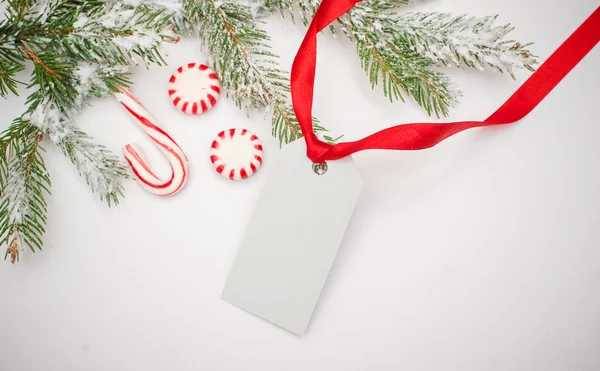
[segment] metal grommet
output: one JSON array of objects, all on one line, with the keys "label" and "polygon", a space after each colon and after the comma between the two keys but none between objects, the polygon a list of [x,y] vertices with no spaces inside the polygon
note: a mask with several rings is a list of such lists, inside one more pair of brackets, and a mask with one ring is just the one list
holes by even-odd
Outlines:
[{"label": "metal grommet", "polygon": [[328,168],[328,167],[327,163],[323,162],[325,163],[313,163],[312,166],[314,173],[318,175],[323,175],[327,172]]}]

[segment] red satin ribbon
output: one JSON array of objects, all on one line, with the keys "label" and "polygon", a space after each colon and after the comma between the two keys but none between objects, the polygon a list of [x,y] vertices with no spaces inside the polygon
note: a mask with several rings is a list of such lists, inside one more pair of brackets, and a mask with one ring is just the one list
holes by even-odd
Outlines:
[{"label": "red satin ribbon", "polygon": [[317,34],[335,20],[348,11],[361,0],[323,0],[310,25],[293,63],[291,74],[291,90],[294,109],[307,145],[307,156],[315,163],[339,159],[359,151],[370,149],[405,150],[418,150],[432,147],[450,136],[471,128],[512,123],[521,119],[534,109],[550,92],[585,56],[600,40],[600,7],[578,28],[500,108],[484,121],[467,121],[447,123],[416,123],[399,125],[382,130],[362,139],[352,142],[344,142],[333,145],[323,142],[314,134],[312,124],[312,111],[317,49]]}]

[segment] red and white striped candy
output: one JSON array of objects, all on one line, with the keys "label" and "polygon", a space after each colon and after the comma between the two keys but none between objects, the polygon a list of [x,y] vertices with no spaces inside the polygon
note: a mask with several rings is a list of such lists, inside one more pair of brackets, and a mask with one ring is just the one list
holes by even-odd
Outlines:
[{"label": "red and white striped candy", "polygon": [[180,110],[185,113],[199,115],[209,110],[215,106],[220,95],[220,85],[217,75],[207,66],[203,64],[189,63],[189,64],[179,67],[169,80],[169,96],[173,104]]},{"label": "red and white striped candy", "polygon": [[156,122],[149,113],[129,91],[124,88],[120,88],[120,93],[115,94],[117,99],[138,122],[149,137],[156,143],[171,165],[172,172],[170,178],[166,180],[158,178],[146,162],[142,155],[138,146],[134,144],[127,144],[123,149],[125,158],[129,164],[133,172],[145,189],[154,194],[160,196],[170,196],[175,194],[181,190],[187,178],[189,167],[187,157],[175,141]]},{"label": "red and white striped candy", "polygon": [[237,129],[233,128],[220,132],[214,140],[211,147],[211,154],[210,158],[217,172],[223,176],[233,180],[239,180],[247,178],[253,175],[260,167],[262,163],[262,156],[263,148],[257,136],[245,129]]}]

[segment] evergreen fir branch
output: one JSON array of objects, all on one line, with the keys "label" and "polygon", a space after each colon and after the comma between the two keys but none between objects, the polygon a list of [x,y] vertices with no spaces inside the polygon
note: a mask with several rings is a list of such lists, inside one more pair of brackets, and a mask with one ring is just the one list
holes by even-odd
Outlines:
[{"label": "evergreen fir branch", "polygon": [[404,100],[403,94],[409,95],[430,114],[446,116],[450,107],[454,104],[460,94],[453,86],[449,78],[442,73],[436,70],[434,62],[419,53],[401,38],[401,34],[397,33],[398,24],[395,17],[397,13],[390,11],[399,3],[382,0],[367,0],[356,5],[349,13],[349,19],[340,20],[345,28],[351,27],[351,33],[356,44],[358,54],[363,68],[366,72],[373,87],[381,82],[384,95],[391,100]]},{"label": "evergreen fir branch", "polygon": [[48,133],[50,138],[63,152],[75,166],[79,174],[83,176],[90,188],[95,193],[110,206],[119,202],[119,197],[123,195],[123,187],[120,180],[129,176],[128,169],[117,156],[101,145],[94,142],[92,138],[76,127],[68,113],[62,112],[56,102],[48,101],[39,104],[31,114],[26,116],[32,123]]},{"label": "evergreen fir branch", "polygon": [[264,5],[272,14],[277,11],[284,17],[290,16],[292,20],[294,20],[295,6],[295,0],[265,0]]},{"label": "evergreen fir branch", "polygon": [[19,43],[20,48],[26,57],[30,59],[34,64],[34,68],[31,81],[27,88],[32,88],[37,87],[38,89],[28,97],[27,102],[35,104],[49,95],[54,97],[59,103],[67,106],[73,104],[76,93],[70,84],[66,83],[74,73],[75,67],[70,63],[66,62],[64,56],[55,53],[51,51],[37,51],[35,52],[22,42]]},{"label": "evergreen fir branch", "polygon": [[28,13],[26,8],[22,8],[22,5],[16,1],[8,1],[8,6],[6,10],[6,19],[0,22],[0,60],[6,63],[11,63],[20,64],[25,60],[17,45],[17,41],[21,40],[33,27],[34,22],[29,19],[25,19],[25,17]]},{"label": "evergreen fir branch", "polygon": [[[437,65],[467,67],[483,70],[486,65],[513,76],[513,68],[524,68],[532,70],[537,61],[527,48],[530,44],[523,44],[504,38],[513,28],[509,25],[494,26],[495,17],[472,17],[435,13],[397,13],[397,8],[417,0],[364,0],[339,19],[338,23],[345,35],[355,42],[361,63],[373,86],[382,84],[384,95],[391,100],[404,100],[405,95],[411,96],[430,114],[445,115],[460,95],[447,76],[436,70]],[[305,25],[312,17],[321,0],[266,0],[265,4],[272,13],[278,11],[285,17],[299,10]]]},{"label": "evergreen fir branch", "polygon": [[427,57],[439,65],[476,68],[482,72],[487,65],[501,72],[509,73],[513,77],[513,68],[526,69],[533,71],[533,67],[537,62],[535,58],[527,48],[530,44],[523,45],[512,40],[504,40],[505,36],[514,29],[510,24],[494,26],[497,16],[477,17],[471,17],[463,15],[458,16],[442,13],[405,13],[398,16],[395,20],[397,25],[395,31],[405,44],[409,45],[420,54]]},{"label": "evergreen fir branch", "polygon": [[173,31],[172,26],[167,25],[173,13],[165,9],[154,9],[143,4],[135,6],[121,2],[48,0],[40,10],[36,6],[28,8],[9,7],[6,21],[0,24],[0,57],[14,55],[14,44],[26,43],[31,49],[53,51],[74,59],[102,64],[106,63],[126,65],[136,64],[139,57],[147,66],[149,63],[164,64],[160,47],[161,42],[176,42],[179,38]]},{"label": "evergreen fir branch", "polygon": [[48,0],[43,2],[10,0],[4,23],[0,23],[0,57],[17,59],[23,61],[18,55],[19,44],[25,43],[31,47],[43,50],[52,50],[69,31],[69,27],[73,24],[72,19],[77,12],[90,10],[94,7],[102,6],[103,2],[90,0],[86,1]]},{"label": "evergreen fir branch", "polygon": [[[213,0],[203,0],[199,1],[185,0],[184,6],[190,19],[199,24],[199,32],[209,52],[214,58],[214,66],[220,77],[221,83],[227,95],[233,98],[237,106],[244,110],[254,107],[266,107],[273,110],[273,133],[281,144],[288,143],[302,136],[289,99],[289,84],[288,73],[278,68],[277,55],[270,51],[269,37],[264,30],[260,29],[247,6],[227,2],[223,3]],[[324,131],[324,127],[316,126],[315,130]]]},{"label": "evergreen fir branch", "polygon": [[122,67],[107,67],[97,68],[90,65],[79,65],[73,74],[77,78],[69,80],[64,78],[58,83],[53,85],[55,90],[58,85],[73,93],[61,95],[56,95],[51,91],[44,92],[42,83],[40,89],[29,97],[31,103],[30,108],[25,118],[48,135],[53,142],[57,145],[76,167],[80,175],[84,177],[93,192],[99,194],[101,200],[105,200],[110,205],[118,203],[119,198],[124,193],[120,180],[129,176],[128,168],[112,153],[103,146],[96,143],[86,134],[75,126],[73,118],[88,96],[102,97],[108,95],[127,82],[122,75],[123,71]]},{"label": "evergreen fir branch", "polygon": [[165,27],[173,14],[163,9],[154,9],[141,4],[135,8],[120,2],[104,4],[91,11],[75,13],[76,18],[70,19],[73,28],[64,31],[69,34],[61,39],[62,49],[67,56],[80,60],[96,63],[118,64],[123,65],[136,64],[139,57],[146,65],[153,63],[160,65],[165,64],[160,48],[161,42],[177,42],[178,38],[171,27]]},{"label": "evergreen fir branch", "polygon": [[[321,0],[265,0],[265,8],[272,13],[279,13],[285,18],[289,17],[295,23],[295,14],[299,13],[302,24],[307,25],[312,21],[314,15],[320,4]],[[335,28],[332,24],[329,28],[333,35],[337,32]]]},{"label": "evergreen fir branch", "polygon": [[44,197],[50,193],[50,178],[41,155],[39,144],[42,138],[42,134],[40,130],[28,122],[18,118],[11,126],[0,135],[0,244],[9,244],[5,254],[5,260],[9,255],[13,264],[19,260],[20,252],[26,247],[30,248],[34,253],[36,249],[42,250],[42,238],[46,221],[47,205]]},{"label": "evergreen fir branch", "polygon": [[109,206],[119,203],[119,197],[122,197],[124,189],[121,183],[121,179],[129,177],[129,170],[117,156],[103,146],[94,142],[93,139],[79,129],[75,128],[73,123],[65,122],[63,125],[70,133],[64,136],[57,144],[62,149],[64,154],[68,157],[78,170],[79,174],[83,176],[93,192],[99,194],[100,199],[105,201]]},{"label": "evergreen fir branch", "polygon": [[[321,0],[298,0],[297,4],[301,17],[303,24],[306,25],[311,22],[314,15],[320,4]],[[333,30],[333,26],[331,26],[329,30]]]},{"label": "evergreen fir branch", "polygon": [[[292,107],[287,107],[283,106],[280,110],[274,113],[272,120],[272,135],[279,140],[280,147],[302,137],[301,129],[298,122]],[[312,123],[314,132],[325,140],[331,143],[335,142],[338,138],[335,139],[326,134],[327,129],[320,125],[317,119],[313,117]]]},{"label": "evergreen fir branch", "polygon": [[15,74],[23,70],[25,68],[20,64],[12,61],[0,59],[0,96],[5,97],[9,92],[9,91],[16,95],[18,95],[17,87],[18,81],[14,78]]},{"label": "evergreen fir branch", "polygon": [[181,0],[123,0],[123,3],[133,7],[136,7],[142,5],[155,9],[161,9],[173,15],[169,18],[169,23],[174,26],[174,29],[177,35],[186,36],[191,36],[197,32],[196,25],[190,22],[185,11]]},{"label": "evergreen fir branch", "polygon": [[278,12],[284,17],[290,17],[293,22],[296,11],[300,14],[300,18],[303,24],[306,25],[310,22],[319,5],[322,0],[265,0],[264,6],[272,13]]},{"label": "evergreen fir branch", "polygon": [[66,155],[85,179],[91,189],[110,205],[117,203],[124,190],[120,181],[129,176],[129,169],[112,153],[75,126],[74,118],[89,96],[103,97],[117,91],[118,86],[128,86],[126,65],[134,63],[138,57],[146,63],[163,63],[160,44],[178,40],[171,28],[166,26],[171,16],[170,11],[153,9],[142,4],[88,0],[9,0],[5,20],[0,22],[0,92],[3,97],[9,92],[17,93],[14,75],[22,69],[27,61],[32,62],[34,67],[29,88],[34,91],[27,98],[27,111],[0,136],[0,243],[9,244],[7,254],[13,262],[17,261],[22,247],[27,246],[32,249],[41,249],[46,215],[45,195],[49,194],[50,180],[41,157],[39,143],[45,133]]},{"label": "evergreen fir branch", "polygon": [[[361,65],[367,74],[373,87],[379,84],[383,86],[384,95],[391,100],[404,100],[404,94],[410,95],[430,114],[447,115],[449,107],[454,103],[459,94],[445,75],[435,70],[433,62],[413,50],[394,35],[394,23],[392,10],[401,5],[415,1],[412,0],[390,1],[386,0],[366,0],[356,5],[349,13],[347,17],[342,17],[338,20],[344,33],[355,42]],[[310,21],[320,2],[319,0],[299,0],[296,4],[305,24]],[[277,7],[284,15],[293,13],[294,0],[272,0],[266,2],[272,11]]]}]

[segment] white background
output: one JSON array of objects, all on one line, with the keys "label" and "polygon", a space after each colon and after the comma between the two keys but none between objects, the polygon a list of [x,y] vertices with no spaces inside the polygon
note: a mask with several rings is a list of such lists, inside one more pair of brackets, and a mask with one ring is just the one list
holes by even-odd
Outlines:
[{"label": "white background", "polygon": [[[301,338],[220,301],[220,293],[258,195],[277,151],[268,122],[258,113],[248,118],[223,96],[214,110],[201,117],[188,117],[175,110],[166,97],[166,83],[172,71],[180,64],[206,60],[197,40],[186,40],[170,48],[169,67],[136,70],[133,91],[184,148],[191,162],[191,176],[185,189],[174,198],[161,199],[144,192],[133,180],[127,183],[127,195],[119,206],[109,209],[90,192],[85,182],[57,148],[45,141],[46,160],[53,182],[44,252],[23,252],[20,264],[0,263],[0,369],[4,371],[315,370],[600,370],[600,145],[600,91],[600,48],[596,48],[530,116],[513,126],[473,130],[450,139],[432,150],[417,152],[372,152],[355,155],[365,183],[363,193],[306,335]],[[349,41],[320,36],[315,114],[326,126],[349,141],[393,124],[429,120],[413,102],[390,104],[379,90],[373,93]],[[501,1],[437,0],[409,8],[478,15],[501,14],[499,21],[514,23],[513,39],[536,42],[532,49],[543,61],[600,3],[596,0],[505,0]],[[220,129],[243,126],[257,133],[265,144],[265,164],[258,174],[245,182],[231,182],[215,174],[208,159],[208,146]],[[484,119],[506,100],[529,74],[519,72],[517,81],[493,72],[450,70],[465,95],[447,120]],[[139,142],[160,171],[168,171],[160,155],[115,100],[94,101],[79,117],[81,127],[115,152],[128,142]],[[305,29],[274,16],[266,24],[284,66],[289,67]],[[0,102],[2,129],[23,110],[24,94]]]}]

